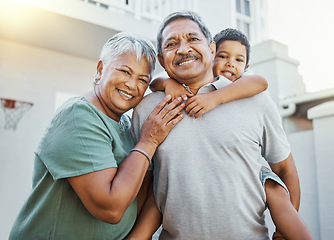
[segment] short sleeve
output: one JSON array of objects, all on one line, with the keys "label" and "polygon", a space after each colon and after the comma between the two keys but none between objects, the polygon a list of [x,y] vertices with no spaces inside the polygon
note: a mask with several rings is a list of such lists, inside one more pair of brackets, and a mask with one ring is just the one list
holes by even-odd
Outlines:
[{"label": "short sleeve", "polygon": [[55,180],[57,179],[81,175],[111,167],[117,167],[117,163],[113,151],[113,146],[114,138],[112,132],[109,131],[104,119],[93,110],[89,104],[79,101],[74,104],[70,104],[66,106],[56,114],[49,127],[36,153],[42,161]]},{"label": "short sleeve", "polygon": [[263,122],[264,120],[262,151],[262,155],[268,162],[273,163],[277,163],[282,161],[286,159],[291,152],[290,145],[288,142],[287,138],[282,125],[282,121],[276,105],[268,95],[268,103],[266,108],[264,111],[264,117]]}]

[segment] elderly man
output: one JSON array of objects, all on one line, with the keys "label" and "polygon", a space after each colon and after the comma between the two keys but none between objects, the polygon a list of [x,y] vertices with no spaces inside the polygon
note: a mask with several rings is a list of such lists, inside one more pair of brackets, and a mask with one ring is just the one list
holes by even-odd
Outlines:
[{"label": "elderly man", "polygon": [[[264,158],[268,161],[274,172],[278,174],[288,187],[293,204],[298,208],[300,197],[300,190],[298,177],[294,161],[290,153],[290,148],[281,125],[281,120],[275,105],[267,93],[264,92],[250,98],[243,99],[220,105],[207,113],[196,119],[186,116],[173,130],[157,150],[154,159],[154,194],[156,203],[163,217],[160,239],[269,239],[267,228],[264,221],[264,214],[266,200],[264,190],[259,179],[259,174]],[[168,16],[162,24],[157,40],[159,61],[170,77],[185,85],[193,94],[210,92],[225,86],[231,82],[221,76],[218,80],[213,77],[212,65],[215,54],[215,44],[212,40],[210,33],[197,14],[190,12],[177,12]],[[135,109],[133,117],[133,125],[135,134],[139,136],[141,126],[151,111],[165,96],[163,92],[156,92],[147,96]]]}]

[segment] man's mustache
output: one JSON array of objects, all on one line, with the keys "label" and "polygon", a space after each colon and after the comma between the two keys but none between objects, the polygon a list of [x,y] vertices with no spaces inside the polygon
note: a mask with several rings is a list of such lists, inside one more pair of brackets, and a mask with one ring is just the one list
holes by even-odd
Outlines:
[{"label": "man's mustache", "polygon": [[175,63],[177,65],[179,64],[186,59],[199,59],[200,57],[200,55],[198,54],[185,54],[187,55],[182,55],[182,57],[176,60]]}]

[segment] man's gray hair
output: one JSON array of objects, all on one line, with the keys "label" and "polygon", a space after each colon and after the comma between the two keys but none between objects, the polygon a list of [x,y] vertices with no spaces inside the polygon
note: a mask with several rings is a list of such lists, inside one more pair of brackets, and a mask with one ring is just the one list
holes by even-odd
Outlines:
[{"label": "man's gray hair", "polygon": [[107,65],[111,62],[116,60],[121,55],[128,52],[134,52],[136,56],[138,62],[141,62],[142,57],[145,57],[147,61],[151,71],[151,77],[155,68],[156,57],[156,53],[152,42],[145,38],[141,36],[126,32],[121,32],[116,34],[106,42],[101,51],[100,56],[100,60],[102,60],[103,64]]},{"label": "man's gray hair", "polygon": [[206,26],[201,18],[197,13],[190,11],[178,11],[180,12],[176,12],[172,13],[166,17],[160,26],[159,31],[157,37],[157,50],[159,55],[162,55],[162,50],[161,46],[162,42],[162,33],[166,26],[170,23],[176,20],[181,19],[188,19],[193,21],[197,23],[202,32],[206,38],[209,45],[213,41],[212,36],[209,30]]}]

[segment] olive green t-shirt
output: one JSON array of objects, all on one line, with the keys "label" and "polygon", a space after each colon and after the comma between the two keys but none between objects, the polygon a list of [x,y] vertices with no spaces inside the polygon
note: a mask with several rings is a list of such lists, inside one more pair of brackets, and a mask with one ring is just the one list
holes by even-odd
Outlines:
[{"label": "olive green t-shirt", "polygon": [[47,129],[35,154],[35,163],[34,167],[32,192],[25,203],[14,224],[9,239],[37,240],[42,239],[72,239],[122,239],[130,230],[135,222],[137,211],[136,200],[129,206],[120,223],[113,225],[98,220],[89,213],[76,194],[69,183],[67,178],[118,166],[128,155],[134,144],[130,132],[130,117],[124,114],[118,123],[105,115],[83,97],[77,97],[69,100],[61,106]]}]

